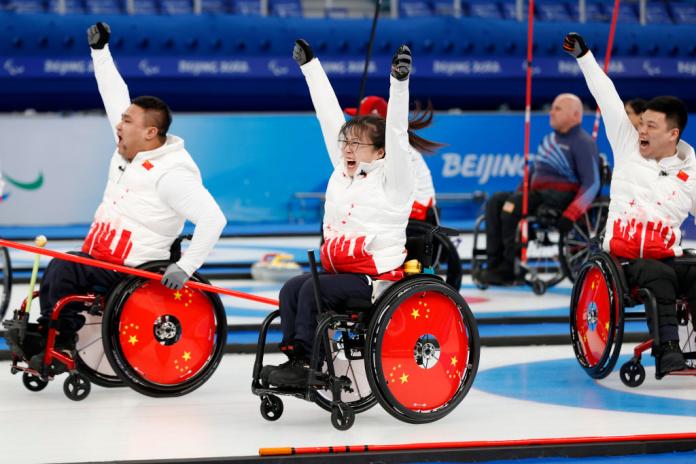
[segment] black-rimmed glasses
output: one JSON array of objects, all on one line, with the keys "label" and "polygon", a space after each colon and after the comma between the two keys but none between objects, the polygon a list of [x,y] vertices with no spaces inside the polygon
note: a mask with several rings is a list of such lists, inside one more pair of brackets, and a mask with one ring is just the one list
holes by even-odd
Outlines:
[{"label": "black-rimmed glasses", "polygon": [[357,151],[360,147],[361,146],[374,146],[374,144],[370,143],[364,143],[357,141],[351,141],[343,139],[339,139],[338,141],[342,149],[349,148],[352,152]]}]

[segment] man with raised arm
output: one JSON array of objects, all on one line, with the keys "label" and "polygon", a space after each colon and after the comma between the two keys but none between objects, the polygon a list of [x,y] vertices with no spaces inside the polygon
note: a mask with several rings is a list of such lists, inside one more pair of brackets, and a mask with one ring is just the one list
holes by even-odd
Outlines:
[{"label": "man with raised arm", "polygon": [[[191,244],[185,252],[167,267],[161,281],[166,287],[178,290],[203,263],[217,241],[226,223],[226,219],[216,202],[203,185],[200,171],[187,151],[181,138],[167,133],[172,119],[168,106],[157,97],[145,96],[130,99],[129,92],[112,59],[108,45],[111,31],[106,23],[97,23],[87,30],[97,83],[116,142],[116,149],[111,158],[105,191],[80,254],[111,263],[138,266],[149,261],[170,260],[170,248],[182,231],[185,221],[189,220],[196,225]],[[40,286],[41,326],[46,326],[57,301],[64,296],[89,292],[97,288],[108,290],[120,277],[116,272],[56,259],[48,264]],[[84,323],[81,304],[72,304],[62,309],[58,323],[59,336],[55,342],[59,348],[74,349],[75,335]]]},{"label": "man with raised arm", "polygon": [[660,345],[654,349],[658,377],[686,366],[679,345],[675,300],[679,290],[685,291],[691,307],[696,307],[696,290],[693,267],[672,263],[670,258],[682,256],[680,227],[689,213],[696,213],[696,162],[694,149],[681,138],[687,122],[687,111],[682,101],[675,97],[663,96],[654,98],[647,103],[638,128],[634,127],[612,82],[600,67],[582,37],[576,33],[569,33],[564,40],[563,49],[576,58],[588,86],[601,110],[607,136],[614,154],[614,167],[610,192],[610,203],[603,248],[614,255],[629,260],[625,270],[629,282],[651,290],[656,296]]}]

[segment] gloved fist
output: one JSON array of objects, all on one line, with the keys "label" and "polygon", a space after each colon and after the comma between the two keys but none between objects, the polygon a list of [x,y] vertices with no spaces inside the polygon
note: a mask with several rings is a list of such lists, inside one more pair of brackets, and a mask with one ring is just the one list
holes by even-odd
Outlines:
[{"label": "gloved fist", "polygon": [[401,45],[393,56],[391,68],[391,75],[398,80],[401,81],[408,79],[412,66],[412,59],[411,52],[408,46],[404,45]]},{"label": "gloved fist", "polygon": [[189,278],[188,274],[176,264],[172,262],[166,269],[163,275],[161,282],[164,286],[170,289],[174,290],[178,290],[182,288]]},{"label": "gloved fist", "polygon": [[96,24],[88,28],[87,31],[88,43],[92,49],[103,49],[105,45],[109,42],[110,34],[111,33],[109,25],[101,22],[97,22]]},{"label": "gloved fist", "polygon": [[560,233],[566,234],[571,230],[573,229],[574,223],[574,222],[569,219],[565,216],[561,216],[557,223],[557,227]]},{"label": "gloved fist", "polygon": [[564,51],[577,58],[584,56],[589,50],[582,36],[574,32],[572,32],[567,34],[564,40],[563,47]]},{"label": "gloved fist", "polygon": [[312,60],[315,56],[312,49],[308,43],[308,42],[303,39],[297,39],[295,43],[293,50],[293,59],[301,66],[307,63]]}]

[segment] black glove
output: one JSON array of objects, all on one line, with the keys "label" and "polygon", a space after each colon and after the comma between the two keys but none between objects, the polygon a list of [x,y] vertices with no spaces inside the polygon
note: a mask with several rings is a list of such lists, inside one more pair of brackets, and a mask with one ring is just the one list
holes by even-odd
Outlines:
[{"label": "black glove", "polygon": [[412,66],[412,59],[411,52],[408,46],[404,45],[401,45],[393,56],[391,68],[391,75],[398,80],[401,81],[408,79]]},{"label": "black glove", "polygon": [[106,44],[108,44],[111,32],[108,24],[100,22],[97,22],[96,24],[90,27],[87,31],[88,43],[92,49],[103,49]]},{"label": "black glove", "polygon": [[573,221],[562,215],[558,221],[557,223],[557,227],[560,233],[566,234],[573,229],[574,223]]},{"label": "black glove", "polygon": [[587,53],[589,49],[586,44],[582,36],[574,32],[572,32],[567,34],[564,40],[563,47],[564,51],[565,51],[576,58],[579,58],[583,56]]},{"label": "black glove", "polygon": [[170,289],[177,290],[181,289],[188,280],[189,279],[189,275],[175,263],[171,263],[166,269],[161,280],[161,284]]},{"label": "black glove", "polygon": [[306,40],[302,39],[297,39],[295,43],[293,50],[293,59],[301,66],[307,63],[312,60],[315,56],[312,49]]}]

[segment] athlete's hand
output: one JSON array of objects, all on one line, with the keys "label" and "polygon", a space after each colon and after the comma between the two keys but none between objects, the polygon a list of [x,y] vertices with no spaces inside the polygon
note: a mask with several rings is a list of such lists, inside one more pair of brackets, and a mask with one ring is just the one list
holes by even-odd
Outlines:
[{"label": "athlete's hand", "polygon": [[572,32],[567,34],[564,40],[563,47],[564,51],[565,51],[576,58],[579,58],[583,56],[587,53],[589,49],[586,44],[582,36],[574,32]]},{"label": "athlete's hand", "polygon": [[103,49],[106,44],[108,44],[111,32],[108,24],[100,22],[97,22],[96,24],[88,28],[87,31],[88,43],[92,49]]},{"label": "athlete's hand", "polygon": [[306,40],[302,39],[297,39],[295,43],[293,50],[293,59],[301,66],[307,63],[312,60],[315,56],[312,49]]},{"label": "athlete's hand", "polygon": [[394,54],[391,67],[391,75],[398,80],[401,81],[408,79],[412,68],[412,56],[409,47],[405,45],[401,45]]},{"label": "athlete's hand", "polygon": [[174,290],[178,290],[182,288],[189,278],[188,274],[176,264],[172,262],[166,269],[161,280],[162,285],[170,289]]}]

